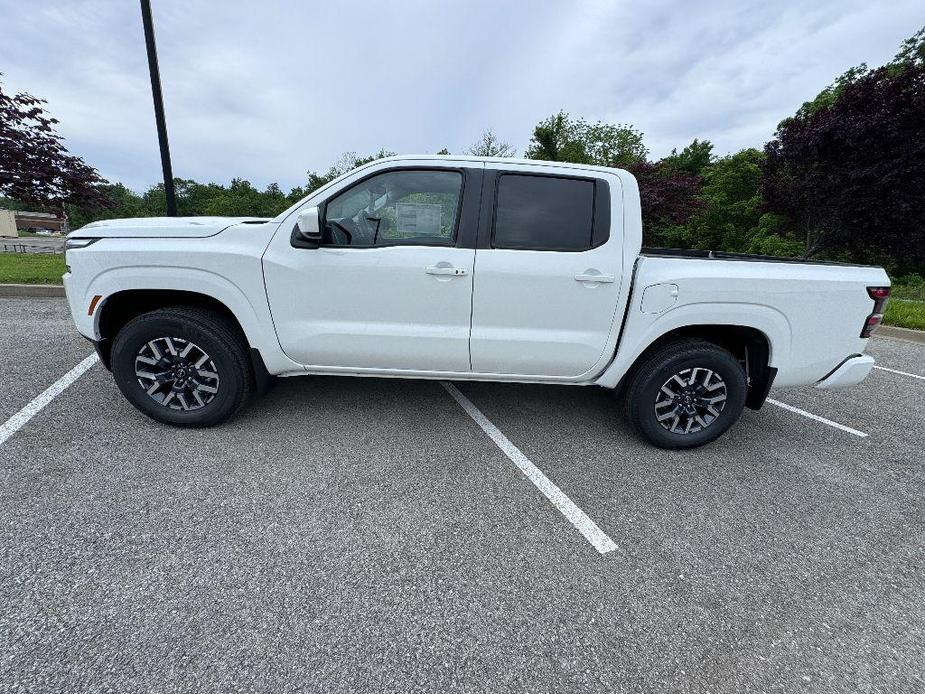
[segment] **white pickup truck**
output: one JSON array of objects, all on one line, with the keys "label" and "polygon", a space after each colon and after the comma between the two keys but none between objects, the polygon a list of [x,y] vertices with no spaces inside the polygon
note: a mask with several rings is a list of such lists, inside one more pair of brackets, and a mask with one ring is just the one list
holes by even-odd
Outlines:
[{"label": "white pickup truck", "polygon": [[642,249],[641,203],[635,178],[623,170],[559,163],[471,157],[412,156],[379,160],[340,177],[272,219],[165,218],[100,221],[69,234],[64,285],[77,330],[92,341],[126,399],[151,418],[176,425],[207,426],[224,422],[274,377],[313,374],[595,385],[619,391],[631,423],[653,444],[668,448],[690,448],[716,439],[736,421],[744,406],[759,409],[772,386],[838,387],[859,383],[875,361],[863,353],[870,333],[881,320],[890,280],[880,268],[704,253]]}]

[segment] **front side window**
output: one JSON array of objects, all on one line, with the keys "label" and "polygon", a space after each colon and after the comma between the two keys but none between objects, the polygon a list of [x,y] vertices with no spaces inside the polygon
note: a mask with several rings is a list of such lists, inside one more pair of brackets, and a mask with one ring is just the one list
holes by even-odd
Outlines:
[{"label": "front side window", "polygon": [[504,174],[499,177],[493,244],[494,248],[569,251],[587,250],[593,247],[594,200],[595,186],[594,181],[549,176]]},{"label": "front side window", "polygon": [[418,170],[385,172],[374,176],[341,193],[327,202],[324,217],[323,244],[344,246],[413,245],[450,245],[454,244],[456,223],[462,186],[462,175],[457,171]]}]

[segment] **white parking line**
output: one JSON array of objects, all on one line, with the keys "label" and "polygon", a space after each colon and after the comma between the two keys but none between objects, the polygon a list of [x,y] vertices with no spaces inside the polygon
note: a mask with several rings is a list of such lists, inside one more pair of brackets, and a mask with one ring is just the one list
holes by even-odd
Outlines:
[{"label": "white parking line", "polygon": [[535,465],[467,398],[452,383],[442,382],[442,385],[498,447],[545,496],[573,525],[599,553],[604,554],[618,548],[614,541],[601,530],[599,526],[564,493]]},{"label": "white parking line", "polygon": [[69,371],[0,426],[0,446],[16,432],[89,369],[99,360],[98,354],[94,353],[87,357],[76,366]]},{"label": "white parking line", "polygon": [[878,366],[875,365],[873,368],[892,373],[898,374],[916,379],[925,381],[925,376],[920,375],[884,367]]},{"label": "white parking line", "polygon": [[868,434],[853,428],[841,424],[790,405],[768,398],[767,397],[766,402],[781,408],[819,422],[862,438],[868,437]]}]

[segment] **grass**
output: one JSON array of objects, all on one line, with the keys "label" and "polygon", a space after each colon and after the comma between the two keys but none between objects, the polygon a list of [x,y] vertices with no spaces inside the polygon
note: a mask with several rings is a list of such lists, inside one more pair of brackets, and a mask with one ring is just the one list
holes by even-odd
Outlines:
[{"label": "grass", "polygon": [[891,300],[908,300],[912,301],[925,302],[925,283],[918,283],[914,284],[894,284],[891,289]]},{"label": "grass", "polygon": [[883,323],[888,325],[919,330],[925,330],[925,301],[919,301],[891,298],[888,304]]},{"label": "grass", "polygon": [[60,254],[0,253],[0,283],[37,284],[61,284],[65,268],[64,257]]},{"label": "grass", "polygon": [[916,274],[896,278],[892,283],[891,296],[884,318],[883,324],[919,330],[925,330],[925,280]]}]

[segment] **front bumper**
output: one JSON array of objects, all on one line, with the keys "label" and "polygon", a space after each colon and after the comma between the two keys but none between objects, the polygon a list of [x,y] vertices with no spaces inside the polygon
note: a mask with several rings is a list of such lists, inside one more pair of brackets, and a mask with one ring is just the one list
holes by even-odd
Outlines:
[{"label": "front bumper", "polygon": [[72,273],[68,272],[62,278],[66,297],[70,311],[76,327],[79,333],[90,340],[99,338],[95,332],[95,315],[88,313],[89,304],[75,281]]},{"label": "front bumper", "polygon": [[815,388],[824,389],[839,388],[854,385],[864,380],[873,368],[875,362],[874,358],[868,355],[855,355],[847,359],[828,375],[815,384]]}]

